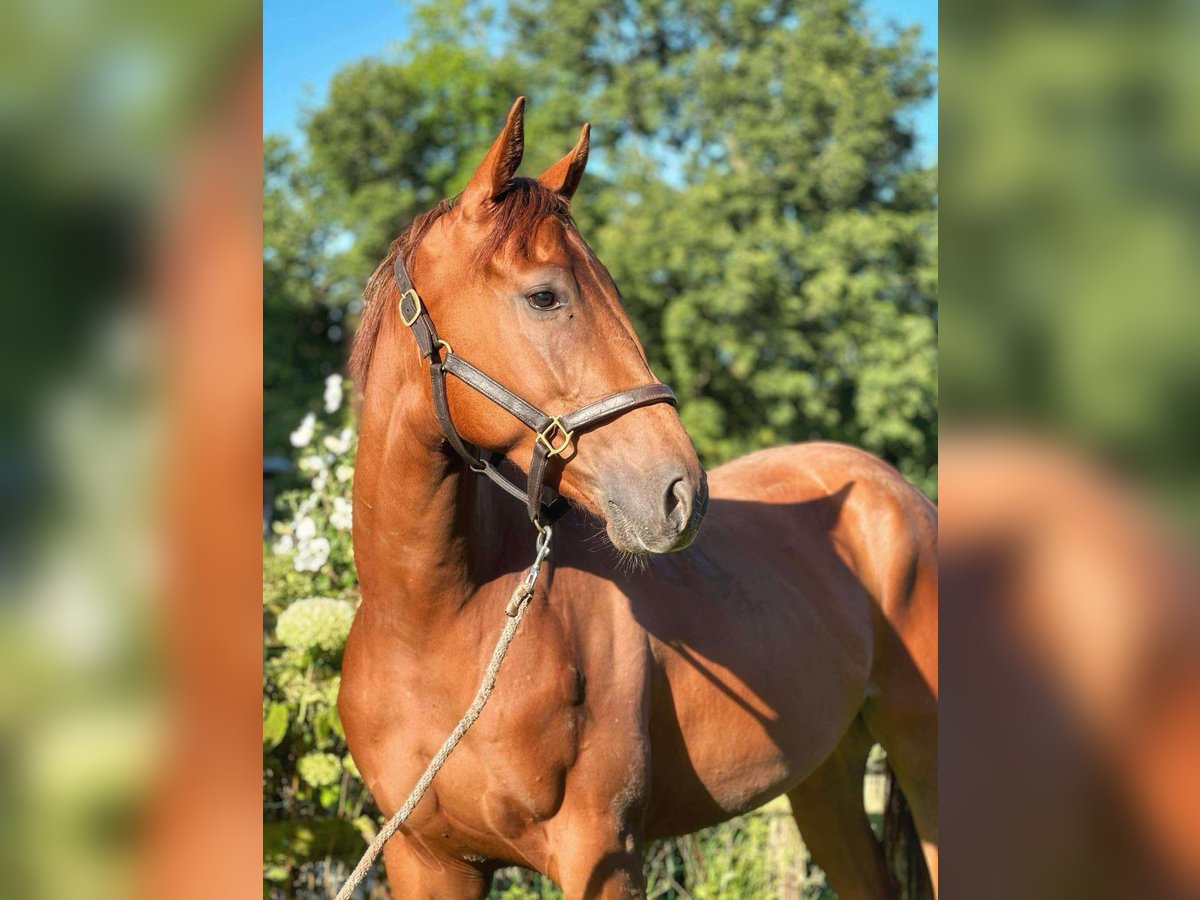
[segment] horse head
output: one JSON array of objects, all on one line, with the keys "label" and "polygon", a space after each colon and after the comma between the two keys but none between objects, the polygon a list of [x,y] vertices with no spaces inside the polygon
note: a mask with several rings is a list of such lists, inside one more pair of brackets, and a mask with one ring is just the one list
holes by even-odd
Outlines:
[{"label": "horse head", "polygon": [[[569,205],[585,169],[589,150],[589,127],[585,124],[573,149],[536,179],[516,176],[524,148],[524,98],[516,100],[505,124],[457,202],[445,203],[415,223],[395,249],[442,341],[493,379],[550,415],[561,415],[618,392],[657,382],[625,311],[614,280],[575,227]],[[603,520],[615,548],[635,554],[683,549],[694,539],[707,503],[706,476],[674,406],[659,403],[634,409],[570,436],[555,431],[546,436],[556,447],[546,478],[561,494]],[[530,428],[460,381],[449,378],[446,391],[457,433],[474,447],[519,461],[529,459],[539,438]]]}]

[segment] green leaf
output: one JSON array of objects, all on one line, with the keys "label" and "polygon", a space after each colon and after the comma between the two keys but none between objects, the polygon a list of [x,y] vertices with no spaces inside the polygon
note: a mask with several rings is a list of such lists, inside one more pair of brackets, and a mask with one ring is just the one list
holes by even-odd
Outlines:
[{"label": "green leaf", "polygon": [[286,736],[289,722],[289,711],[286,703],[272,702],[267,705],[263,717],[263,741],[264,749],[269,750],[276,749]]}]

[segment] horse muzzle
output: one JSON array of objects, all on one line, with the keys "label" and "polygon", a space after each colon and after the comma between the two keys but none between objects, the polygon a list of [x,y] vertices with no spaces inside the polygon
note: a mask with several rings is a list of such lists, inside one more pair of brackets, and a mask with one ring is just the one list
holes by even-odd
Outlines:
[{"label": "horse muzzle", "polygon": [[697,534],[708,504],[707,478],[702,468],[697,475],[690,475],[679,469],[666,469],[644,478],[615,478],[605,493],[606,530],[610,540],[618,550],[635,554],[671,552],[684,549],[691,544]]}]

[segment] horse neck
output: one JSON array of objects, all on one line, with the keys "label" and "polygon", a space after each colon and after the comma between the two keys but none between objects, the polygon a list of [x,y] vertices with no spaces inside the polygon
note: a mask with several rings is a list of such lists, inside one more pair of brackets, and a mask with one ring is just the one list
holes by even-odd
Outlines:
[{"label": "horse neck", "polygon": [[355,554],[364,611],[393,634],[425,642],[430,628],[466,613],[485,586],[517,566],[511,560],[522,557],[519,547],[532,548],[532,529],[516,505],[495,497],[495,492],[481,491],[478,477],[447,447],[433,415],[428,386],[428,364],[418,356],[413,340],[390,320],[382,325],[363,396],[354,496],[354,536]]}]

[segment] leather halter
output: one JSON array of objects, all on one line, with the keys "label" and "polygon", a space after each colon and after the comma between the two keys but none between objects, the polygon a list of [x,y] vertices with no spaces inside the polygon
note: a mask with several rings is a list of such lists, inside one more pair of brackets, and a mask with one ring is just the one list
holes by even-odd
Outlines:
[{"label": "leather halter", "polygon": [[[640,386],[606,396],[565,415],[551,415],[525,400],[453,352],[450,344],[440,338],[406,270],[399,254],[394,263],[395,280],[400,294],[399,315],[416,339],[421,355],[429,361],[433,400],[436,417],[448,443],[475,473],[487,477],[507,493],[525,503],[530,518],[539,529],[561,518],[569,508],[566,500],[543,486],[548,461],[569,449],[575,433],[615,418],[634,409],[662,402],[677,405],[673,392],[666,384],[658,383]],[[448,403],[445,377],[451,374],[522,422],[536,434],[526,490],[521,489],[496,468],[504,455],[494,452],[485,456],[461,438],[454,426]],[[545,490],[553,496],[547,501],[543,496]]]}]

